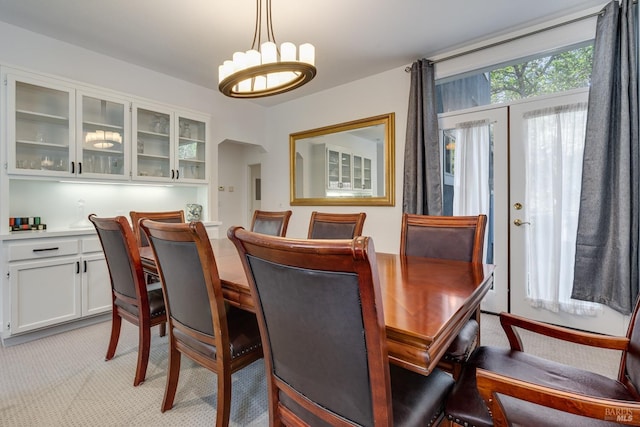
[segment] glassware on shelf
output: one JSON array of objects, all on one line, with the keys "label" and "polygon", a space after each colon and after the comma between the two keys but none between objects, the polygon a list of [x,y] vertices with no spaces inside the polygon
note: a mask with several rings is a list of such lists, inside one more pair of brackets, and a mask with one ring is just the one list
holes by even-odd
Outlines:
[{"label": "glassware on shelf", "polygon": [[49,170],[52,169],[53,164],[53,160],[48,156],[43,156],[41,162],[41,169],[45,170]]},{"label": "glassware on shelf", "polygon": [[144,142],[140,139],[138,139],[137,142],[137,152],[140,153],[144,153]]},{"label": "glassware on shelf", "polygon": [[180,130],[180,136],[184,138],[191,138],[191,131],[189,123],[181,123]]},{"label": "glassware on shelf", "polygon": [[156,114],[153,119],[151,123],[151,130],[156,133],[161,133],[162,129],[162,125],[160,115]]}]

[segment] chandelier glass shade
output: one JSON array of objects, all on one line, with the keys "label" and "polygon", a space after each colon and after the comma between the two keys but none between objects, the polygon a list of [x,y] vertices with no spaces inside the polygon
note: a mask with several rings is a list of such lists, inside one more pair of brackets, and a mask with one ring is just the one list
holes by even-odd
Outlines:
[{"label": "chandelier glass shade", "polygon": [[117,144],[122,144],[122,137],[119,132],[115,132],[99,130],[94,131],[96,132],[88,132],[85,138],[85,142],[91,145],[96,148],[110,148]]},{"label": "chandelier glass shade", "polygon": [[295,44],[288,42],[282,43],[279,49],[273,33],[273,27],[271,17],[271,0],[266,0],[266,41],[262,43],[262,0],[256,0],[256,22],[253,41],[251,49],[244,52],[235,52],[231,60],[226,60],[219,68],[219,90],[225,95],[236,98],[256,98],[279,94],[289,91],[305,84],[314,78],[316,74],[315,61],[315,47],[308,43],[302,44],[297,48]]}]

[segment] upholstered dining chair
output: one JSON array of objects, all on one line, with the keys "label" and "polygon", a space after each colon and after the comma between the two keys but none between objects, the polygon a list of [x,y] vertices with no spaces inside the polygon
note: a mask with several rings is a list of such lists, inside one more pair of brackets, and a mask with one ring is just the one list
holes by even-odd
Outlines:
[{"label": "upholstered dining chair", "polygon": [[273,211],[255,210],[253,216],[251,226],[251,230],[255,232],[276,236],[285,237],[289,220],[292,214],[292,210],[282,211]]},{"label": "upholstered dining chair", "polygon": [[326,213],[313,211],[310,218],[308,234],[308,239],[351,239],[362,234],[363,227],[366,217],[366,213],[362,212],[358,213]]},{"label": "upholstered dining chair", "polygon": [[[478,263],[482,263],[483,259],[484,238],[487,219],[486,215],[468,216],[434,216],[410,214],[404,213],[402,218],[400,252],[400,256],[416,256],[433,258],[458,260]],[[441,368],[451,372],[456,379],[462,368],[462,364],[467,360],[473,350],[479,345],[480,337],[480,329],[479,325],[480,315],[479,309],[475,316],[468,321],[448,348],[440,364]]]},{"label": "upholstered dining chair", "polygon": [[[184,210],[177,210],[175,211],[165,211],[147,212],[131,211],[130,216],[135,237],[139,247],[145,247],[150,245],[145,234],[140,229],[139,223],[142,218],[147,218],[155,221],[173,223],[185,223]],[[147,283],[160,282],[159,276],[149,271],[145,271]]]},{"label": "upholstered dining chair", "polygon": [[146,283],[135,238],[132,230],[126,217],[122,216],[111,218],[100,218],[92,213],[89,218],[96,230],[103,249],[111,280],[112,298],[112,323],[110,339],[105,359],[110,360],[114,357],[120,335],[122,318],[137,326],[139,331],[138,355],[134,386],[138,385],[145,380],[149,357],[152,327],[160,324],[160,335],[164,337],[167,318],[162,291],[160,283]]},{"label": "upholstered dining chair", "polygon": [[131,211],[130,214],[131,221],[135,236],[139,247],[144,247],[149,245],[147,238],[141,231],[139,225],[140,219],[145,218],[160,222],[175,223],[184,223],[185,221],[184,210],[177,210],[175,211],[161,211],[151,212]]},{"label": "upholstered dining chair", "polygon": [[[625,338],[589,333],[551,325],[504,313],[500,314],[500,322],[510,343],[510,348],[482,346],[474,351],[464,368],[446,406],[447,417],[452,423],[479,427],[516,425],[541,427],[562,426],[602,426],[639,425],[640,413],[640,332],[638,313],[639,306],[637,301]],[[582,345],[619,351],[621,356],[617,379],[545,359],[525,352],[518,329],[576,344],[576,353]]]},{"label": "upholstered dining chair", "polygon": [[225,305],[215,257],[206,229],[201,222],[182,224],[164,223],[143,219],[140,225],[149,240],[155,256],[165,298],[169,328],[169,355],[167,381],[161,411],[172,409],[180,373],[181,355],[185,355],[196,363],[217,374],[217,403],[216,426],[227,426],[229,422],[231,402],[231,377],[233,373],[263,357],[259,330],[255,314],[230,305]]},{"label": "upholstered dining chair", "polygon": [[427,377],[388,363],[385,325],[372,238],[360,236],[352,240],[315,240],[278,238],[251,232],[237,226],[228,229],[228,236],[236,245],[246,272],[256,308],[264,348],[269,404],[270,425],[398,426],[437,425],[442,419],[442,404],[453,384],[452,377],[437,369]]}]

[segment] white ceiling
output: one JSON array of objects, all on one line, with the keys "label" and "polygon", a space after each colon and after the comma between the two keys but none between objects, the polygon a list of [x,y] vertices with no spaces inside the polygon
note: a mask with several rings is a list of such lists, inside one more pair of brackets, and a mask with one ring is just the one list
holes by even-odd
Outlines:
[{"label": "white ceiling", "polygon": [[[605,4],[605,0],[318,0],[273,0],[272,7],[275,38],[278,42],[289,41],[299,44],[307,42],[315,45],[318,74],[308,85],[291,92],[254,101],[262,105],[272,105],[409,64],[418,58],[429,57],[447,50],[588,8]],[[249,49],[252,43],[255,18],[255,0],[0,0],[0,20],[8,23],[200,85],[217,89],[217,67],[235,51]]]}]

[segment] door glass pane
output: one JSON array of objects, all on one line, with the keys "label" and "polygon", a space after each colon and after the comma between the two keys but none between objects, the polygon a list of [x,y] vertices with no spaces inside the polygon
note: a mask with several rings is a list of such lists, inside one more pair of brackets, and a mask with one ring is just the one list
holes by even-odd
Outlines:
[{"label": "door glass pane", "polygon": [[485,241],[485,262],[493,264],[494,228],[493,154],[493,124],[486,121],[460,123],[454,128],[442,130],[442,140],[444,145],[443,156],[443,215],[452,216],[485,214],[488,218]]}]

